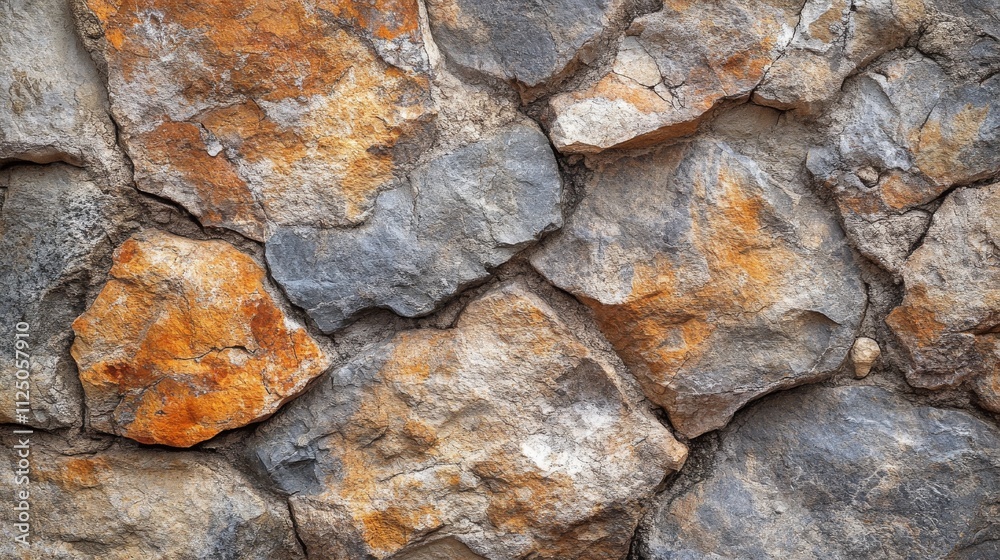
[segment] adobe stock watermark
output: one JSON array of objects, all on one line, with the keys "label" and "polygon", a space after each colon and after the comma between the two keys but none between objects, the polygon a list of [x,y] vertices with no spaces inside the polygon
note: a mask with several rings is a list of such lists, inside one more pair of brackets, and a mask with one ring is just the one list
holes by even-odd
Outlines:
[{"label": "adobe stock watermark", "polygon": [[[11,450],[15,455],[13,476],[14,484],[13,506],[14,538],[16,542],[25,546],[29,545],[31,522],[30,489],[31,455],[31,444],[30,437],[34,430],[23,428],[17,428],[12,431],[17,441]],[[17,423],[24,425],[28,423],[31,410],[30,393],[31,359],[30,326],[27,322],[20,322],[15,325],[13,342],[16,373],[15,374],[14,416]]]}]

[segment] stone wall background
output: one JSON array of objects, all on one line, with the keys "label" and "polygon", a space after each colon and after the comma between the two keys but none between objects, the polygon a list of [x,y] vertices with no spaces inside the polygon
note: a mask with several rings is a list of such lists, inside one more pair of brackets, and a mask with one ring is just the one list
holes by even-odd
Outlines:
[{"label": "stone wall background", "polygon": [[[8,0],[0,3],[0,414],[4,447],[4,558],[594,558],[992,558],[1000,556],[1000,454],[1000,55],[1000,4],[987,0],[861,0],[486,2],[475,0],[258,0],[214,1]],[[15,542],[17,444],[31,428],[30,546]],[[16,335],[18,322],[30,324],[30,414],[18,418]]]}]

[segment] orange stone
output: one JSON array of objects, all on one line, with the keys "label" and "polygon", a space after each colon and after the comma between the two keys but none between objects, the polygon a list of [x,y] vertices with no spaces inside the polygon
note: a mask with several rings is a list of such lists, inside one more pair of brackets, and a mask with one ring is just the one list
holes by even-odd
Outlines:
[{"label": "orange stone", "polygon": [[86,6],[102,25],[105,39],[94,46],[107,64],[112,109],[121,127],[122,139],[133,161],[138,188],[178,201],[207,225],[226,227],[263,241],[275,225],[343,226],[361,223],[379,191],[392,183],[396,164],[406,159],[393,151],[397,143],[417,143],[431,114],[428,65],[418,22],[417,0],[382,0],[373,4],[347,0],[299,2],[281,0],[185,2],[176,0],[127,1],[87,0]]},{"label": "orange stone", "polygon": [[223,241],[194,241],[152,230],[132,237],[116,251],[110,279],[89,309],[72,324],[76,337],[71,352],[78,365],[93,427],[145,443],[187,447],[210,438],[224,430],[236,428],[265,418],[299,393],[330,364],[328,358],[306,331],[283,314],[269,292],[264,271],[254,260]]}]

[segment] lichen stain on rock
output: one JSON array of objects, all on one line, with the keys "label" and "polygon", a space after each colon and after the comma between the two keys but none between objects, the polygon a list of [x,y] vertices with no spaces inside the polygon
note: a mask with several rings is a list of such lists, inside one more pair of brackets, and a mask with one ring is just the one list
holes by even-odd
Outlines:
[{"label": "lichen stain on rock", "polygon": [[[393,180],[394,146],[419,132],[432,111],[426,69],[387,63],[369,43],[375,41],[408,43],[422,49],[416,1],[394,0],[367,5],[351,2],[286,3],[280,0],[194,3],[163,0],[140,4],[131,1],[116,5],[100,0],[89,0],[87,4],[104,26],[112,105],[122,126],[125,143],[135,163],[139,188],[175,199],[199,217],[204,224],[231,228],[256,239],[265,240],[274,224],[307,223],[323,226],[357,224],[369,210],[378,192]],[[157,92],[177,91],[177,98],[163,99]]]},{"label": "lichen stain on rock", "polygon": [[145,232],[125,242],[116,253],[110,279],[91,307],[72,324],[77,337],[71,351],[78,364],[94,427],[147,443],[186,447],[215,436],[219,432],[261,420],[304,389],[309,381],[323,371],[329,359],[303,329],[286,318],[267,292],[263,268],[231,246],[221,241],[196,242],[159,232]]}]

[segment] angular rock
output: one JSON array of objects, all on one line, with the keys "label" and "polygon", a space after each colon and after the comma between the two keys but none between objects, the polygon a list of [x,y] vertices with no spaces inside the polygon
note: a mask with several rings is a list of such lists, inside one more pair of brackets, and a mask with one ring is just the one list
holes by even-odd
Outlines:
[{"label": "angular rock", "polygon": [[343,326],[368,308],[387,308],[408,317],[427,314],[467,285],[488,277],[487,267],[497,267],[542,234],[561,225],[561,181],[555,160],[544,136],[534,127],[517,123],[477,143],[470,144],[428,162],[411,173],[409,185],[381,194],[371,218],[361,227],[353,229],[280,228],[267,244],[266,253],[271,272],[295,304],[304,308],[323,331],[330,332]]},{"label": "angular rock", "polygon": [[154,230],[133,236],[116,250],[109,280],[91,307],[72,324],[76,335],[71,351],[79,367],[92,427],[147,443],[186,447],[212,437],[218,433],[266,418],[305,388],[312,379],[324,371],[330,360],[305,331],[281,311],[269,292],[263,269],[247,256],[223,241],[193,241]]},{"label": "angular rock", "polygon": [[[9,389],[0,393],[0,422],[16,423],[15,401],[29,400],[31,412],[21,423],[48,429],[82,424],[83,396],[69,350],[72,342],[71,322],[85,309],[89,288],[97,286],[122,224],[131,214],[121,193],[98,185],[85,171],[61,163],[44,166],[28,165],[11,167],[0,172],[0,318],[0,332],[7,342],[0,350],[0,384]],[[15,392],[18,371],[14,345],[16,327],[19,322],[28,323],[27,350],[31,364],[26,399]]]},{"label": "angular rock", "polygon": [[427,7],[430,25],[435,41],[447,57],[458,65],[504,80],[514,81],[523,88],[536,88],[568,73],[576,64],[593,56],[593,48],[608,31],[608,26],[621,15],[625,3],[619,0],[588,0],[576,2],[553,2],[542,4],[525,0],[505,2],[484,2],[476,0],[428,0]]},{"label": "angular rock", "polygon": [[770,67],[759,86],[754,89],[753,100],[757,103],[786,110],[795,109],[808,114],[815,114],[836,98],[846,78],[885,52],[902,47],[925,23],[929,14],[924,0],[878,0],[862,2],[853,2],[849,0],[807,0],[802,8],[794,35],[779,57]]},{"label": "angular rock", "polygon": [[276,225],[305,224],[328,227],[361,224],[380,191],[395,183],[396,167],[412,158],[415,146],[425,142],[425,122],[432,116],[427,61],[419,25],[417,0],[380,0],[374,3],[269,0],[261,2],[220,0],[196,3],[156,0],[132,7],[105,0],[83,0],[79,13],[92,49],[106,67],[112,110],[121,128],[121,138],[135,166],[135,178],[139,189],[172,199],[187,208],[206,225],[226,227],[262,241]]},{"label": "angular rock", "polygon": [[109,165],[120,160],[115,143],[115,129],[109,118],[107,97],[96,68],[77,37],[71,12],[66,0],[13,0],[0,7],[0,163],[10,160],[24,160],[40,163],[63,161],[74,164]]},{"label": "angular rock", "polygon": [[642,505],[667,473],[679,469],[687,452],[648,412],[637,394],[604,358],[584,346],[546,304],[517,282],[502,285],[469,304],[452,329],[408,331],[352,360],[259,429],[249,445],[261,467],[289,494],[299,534],[313,558],[322,559],[406,558],[554,558],[623,559]]},{"label": "angular rock", "polygon": [[702,479],[682,478],[659,502],[640,527],[636,556],[645,560],[711,558],[776,558],[799,559],[830,558],[994,558],[1000,555],[1000,517],[994,500],[1000,488],[1000,437],[995,426],[962,411],[919,406],[877,387],[841,387],[789,392],[761,403],[745,413],[745,420],[723,433],[716,459]]},{"label": "angular rock", "polygon": [[[4,454],[5,486],[14,501],[15,491],[28,490],[30,507],[29,547],[13,541],[13,525],[0,544],[0,556],[5,558],[87,560],[91,559],[128,560],[139,558],[195,558],[263,560],[304,558],[286,504],[272,496],[254,490],[249,480],[230,466],[210,455],[155,451],[105,451],[95,454],[63,455],[47,447],[48,439],[36,434],[29,437],[31,469],[29,484],[13,485],[17,456],[13,452]],[[8,432],[1,437],[5,448],[11,449],[20,441]]]},{"label": "angular rock", "polygon": [[607,149],[643,146],[693,132],[706,112],[724,100],[745,97],[759,84],[768,69],[791,39],[802,3],[794,0],[769,0],[751,3],[713,2],[695,2],[677,0],[666,2],[662,10],[634,20],[611,71],[591,87],[555,96],[551,101],[550,137],[558,151],[569,153],[596,153]]},{"label": "angular rock", "polygon": [[820,379],[839,366],[853,343],[866,301],[864,285],[838,225],[801,185],[779,185],[752,160],[733,151],[727,144],[707,139],[629,159],[621,159],[599,166],[568,224],[549,239],[530,261],[542,274],[592,308],[600,328],[638,378],[649,398],[666,409],[675,428],[690,438],[725,425],[735,411],[754,398],[775,390]]},{"label": "angular rock", "polygon": [[906,292],[903,302],[885,320],[903,345],[907,362],[906,374],[909,382],[919,387],[938,388],[970,380],[986,408],[1000,413],[1000,318],[1000,183],[986,187],[960,189],[949,195],[937,212],[922,244],[905,263],[903,271]]},{"label": "angular rock", "polygon": [[[829,115],[830,125],[825,144],[810,151],[807,167],[819,182],[835,194],[848,235],[861,252],[897,276],[904,261],[926,229],[931,214],[923,207],[952,187],[996,177],[1000,170],[1000,77],[989,72],[1000,72],[1000,43],[986,39],[968,46],[965,54],[950,52],[951,47],[941,47],[943,53],[961,58],[931,59],[913,50],[882,58],[874,67],[845,84],[845,95]],[[928,49],[935,49],[944,38],[924,40]],[[953,34],[962,29],[948,27]]]}]

